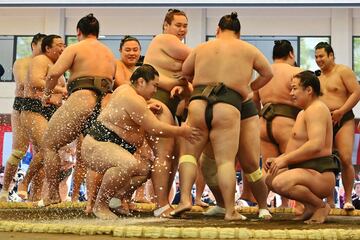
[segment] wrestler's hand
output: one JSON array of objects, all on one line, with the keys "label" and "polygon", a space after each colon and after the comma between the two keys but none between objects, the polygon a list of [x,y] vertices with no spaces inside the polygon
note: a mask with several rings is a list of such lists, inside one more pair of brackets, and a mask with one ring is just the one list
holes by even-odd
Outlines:
[{"label": "wrestler's hand", "polygon": [[161,105],[155,102],[150,103],[148,104],[148,108],[155,114],[161,114],[163,110]]},{"label": "wrestler's hand", "polygon": [[65,100],[68,98],[68,93],[66,87],[62,93],[61,92],[62,96],[62,99]]},{"label": "wrestler's hand", "polygon": [[201,133],[200,129],[196,128],[190,126],[185,123],[182,123],[181,127],[181,136],[185,138],[188,141],[193,144],[200,140],[201,134]]},{"label": "wrestler's hand", "polygon": [[51,103],[51,93],[50,95],[44,94],[43,95],[41,101],[43,106],[49,106]]},{"label": "wrestler's hand", "polygon": [[269,171],[271,164],[274,159],[275,158],[268,158],[265,160],[265,164],[263,166],[264,169],[267,173]]},{"label": "wrestler's hand", "polygon": [[279,170],[286,167],[287,165],[286,161],[285,160],[281,155],[280,157],[274,158],[272,159],[271,164],[269,170],[270,174],[274,176],[276,176],[277,175]]},{"label": "wrestler's hand", "polygon": [[342,111],[337,109],[337,110],[332,111],[331,113],[333,124],[334,125],[339,124],[341,119],[342,119],[343,115]]},{"label": "wrestler's hand", "polygon": [[184,87],[182,86],[175,86],[170,92],[170,98],[173,98],[175,95],[179,96],[180,95],[184,92]]},{"label": "wrestler's hand", "polygon": [[173,78],[174,78],[179,82],[178,85],[182,85],[186,86],[189,79],[185,76],[182,75],[181,72],[180,72],[173,74]]}]

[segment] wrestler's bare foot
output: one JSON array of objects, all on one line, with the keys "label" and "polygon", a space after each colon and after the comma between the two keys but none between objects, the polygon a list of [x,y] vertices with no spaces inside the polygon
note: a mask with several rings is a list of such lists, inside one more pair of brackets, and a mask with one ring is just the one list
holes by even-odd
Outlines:
[{"label": "wrestler's bare foot", "polygon": [[9,193],[9,192],[2,189],[1,188],[0,195],[0,202],[6,202],[8,201]]},{"label": "wrestler's bare foot", "polygon": [[99,218],[103,220],[117,220],[118,218],[118,216],[111,211],[110,210],[108,206],[104,205],[105,206],[95,205],[93,209],[93,212],[97,218]]},{"label": "wrestler's bare foot", "polygon": [[40,207],[48,207],[46,206],[57,204],[61,202],[61,200],[60,196],[59,191],[48,191],[45,197],[39,201],[35,202],[35,206]]},{"label": "wrestler's bare foot", "polygon": [[200,200],[195,200],[194,205],[199,206],[205,208],[209,207],[209,204],[206,203]]},{"label": "wrestler's bare foot", "polygon": [[304,222],[307,224],[320,224],[325,222],[326,218],[330,212],[331,208],[330,208],[329,204],[325,204],[325,206],[317,209],[315,211],[311,218],[308,220]]},{"label": "wrestler's bare foot", "polygon": [[151,203],[151,201],[145,197],[143,196],[139,197],[141,196],[136,196],[134,200],[134,202],[139,203]]},{"label": "wrestler's bare foot", "polygon": [[84,211],[86,215],[92,214],[93,212],[93,204],[88,202],[87,203]]},{"label": "wrestler's bare foot", "polygon": [[27,200],[28,198],[28,194],[27,192],[28,186],[25,185],[24,182],[20,182],[18,186],[18,193],[17,193],[19,197],[20,197],[24,200]]},{"label": "wrestler's bare foot", "polygon": [[130,210],[125,208],[125,209],[121,206],[122,207],[111,208],[111,211],[117,215],[128,216],[133,216],[133,215],[130,211]]},{"label": "wrestler's bare foot", "polygon": [[303,215],[303,214],[305,211],[305,206],[301,203],[297,201],[294,208],[295,212],[295,215],[298,216]]},{"label": "wrestler's bare foot", "polygon": [[39,208],[46,207],[52,205],[57,204],[61,202],[61,201],[60,197],[59,199],[53,198],[51,199],[46,198],[42,199],[40,201],[34,202],[34,207],[41,207]]},{"label": "wrestler's bare foot", "polygon": [[315,209],[310,205],[306,205],[308,204],[304,205],[304,210],[302,214],[293,218],[292,220],[299,221],[304,221],[310,219],[311,217],[314,213]]},{"label": "wrestler's bare foot", "polygon": [[239,213],[235,210],[231,211],[233,212],[227,213],[225,215],[224,220],[229,221],[242,221],[247,219],[247,218]]},{"label": "wrestler's bare foot", "polygon": [[175,217],[181,217],[182,214],[186,212],[191,210],[192,207],[191,203],[179,203],[179,204],[174,210],[170,212],[170,216]]},{"label": "wrestler's bare foot", "polygon": [[121,205],[116,207],[111,207],[111,211],[118,215],[132,216],[132,213],[131,215],[129,205],[127,201],[122,201]]}]

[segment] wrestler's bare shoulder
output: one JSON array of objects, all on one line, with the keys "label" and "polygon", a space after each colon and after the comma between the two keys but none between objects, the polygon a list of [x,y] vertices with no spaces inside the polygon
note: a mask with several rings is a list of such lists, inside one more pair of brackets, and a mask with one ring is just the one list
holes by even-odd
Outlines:
[{"label": "wrestler's bare shoulder", "polygon": [[338,72],[345,71],[352,71],[351,68],[345,65],[341,64],[336,64],[335,71],[340,71]]},{"label": "wrestler's bare shoulder", "polygon": [[274,63],[270,66],[272,66],[273,70],[279,69],[280,70],[294,74],[296,74],[304,70],[302,70],[302,69],[298,67],[292,66],[290,64],[286,63]]},{"label": "wrestler's bare shoulder", "polygon": [[116,97],[120,97],[124,100],[122,101],[129,101],[139,100],[146,103],[145,99],[137,93],[133,87],[132,88],[131,84],[123,84],[116,88],[116,89],[113,93]]},{"label": "wrestler's bare shoulder", "polygon": [[180,41],[175,35],[171,34],[159,34],[154,37],[152,41],[155,42],[166,42],[170,40],[171,41]]},{"label": "wrestler's bare shoulder", "polygon": [[14,62],[14,66],[13,66],[14,68],[26,66],[31,61],[32,57],[28,56],[30,57],[26,57],[18,59]]},{"label": "wrestler's bare shoulder", "polygon": [[45,55],[41,54],[42,55],[35,56],[32,60],[31,62],[32,64],[43,63],[51,62],[52,63],[50,59]]},{"label": "wrestler's bare shoulder", "polygon": [[319,100],[315,100],[304,112],[307,114],[312,116],[317,115],[321,115],[326,114],[330,115],[330,113],[329,109],[325,103],[323,101]]},{"label": "wrestler's bare shoulder", "polygon": [[32,59],[31,57],[27,57],[25,58],[17,59],[14,63],[13,67],[13,71],[15,79],[16,82],[20,81],[21,83],[23,79],[27,74],[27,71],[29,66]]}]

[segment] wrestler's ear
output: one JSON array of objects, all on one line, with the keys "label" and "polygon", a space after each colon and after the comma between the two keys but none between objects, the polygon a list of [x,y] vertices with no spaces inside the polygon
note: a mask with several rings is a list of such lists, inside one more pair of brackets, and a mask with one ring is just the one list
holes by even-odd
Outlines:
[{"label": "wrestler's ear", "polygon": [[307,86],[305,89],[308,94],[311,95],[313,92],[313,88],[311,86]]},{"label": "wrestler's ear", "polygon": [[169,24],[165,21],[163,25],[163,31],[165,31],[169,28]]},{"label": "wrestler's ear", "polygon": [[137,84],[139,86],[145,86],[146,80],[145,82],[144,78],[140,77],[139,79],[138,77]]},{"label": "wrestler's ear", "polygon": [[294,53],[290,51],[289,54],[290,57],[294,59],[295,58]]},{"label": "wrestler's ear", "polygon": [[215,33],[216,37],[220,32],[220,28],[218,26],[216,29],[216,35]]}]

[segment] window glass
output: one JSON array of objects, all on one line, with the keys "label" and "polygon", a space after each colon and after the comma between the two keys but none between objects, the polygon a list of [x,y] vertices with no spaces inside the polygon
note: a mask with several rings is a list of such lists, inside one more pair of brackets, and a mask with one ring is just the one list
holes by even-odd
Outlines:
[{"label": "window glass", "polygon": [[353,38],[353,70],[355,73],[357,77],[358,81],[360,81],[360,37],[358,36],[354,37]]},{"label": "window glass", "polygon": [[16,59],[18,59],[30,56],[32,53],[31,47],[31,43],[33,36],[17,36],[16,39]]},{"label": "window glass", "polygon": [[2,79],[0,81],[13,81],[12,73],[12,69],[14,50],[14,36],[0,36],[0,63],[2,66],[4,70],[4,72],[0,79]]},{"label": "window glass", "polygon": [[315,71],[319,69],[315,61],[315,47],[317,43],[322,42],[326,42],[330,43],[330,37],[299,37],[300,47],[300,60],[299,64],[302,69]]}]

